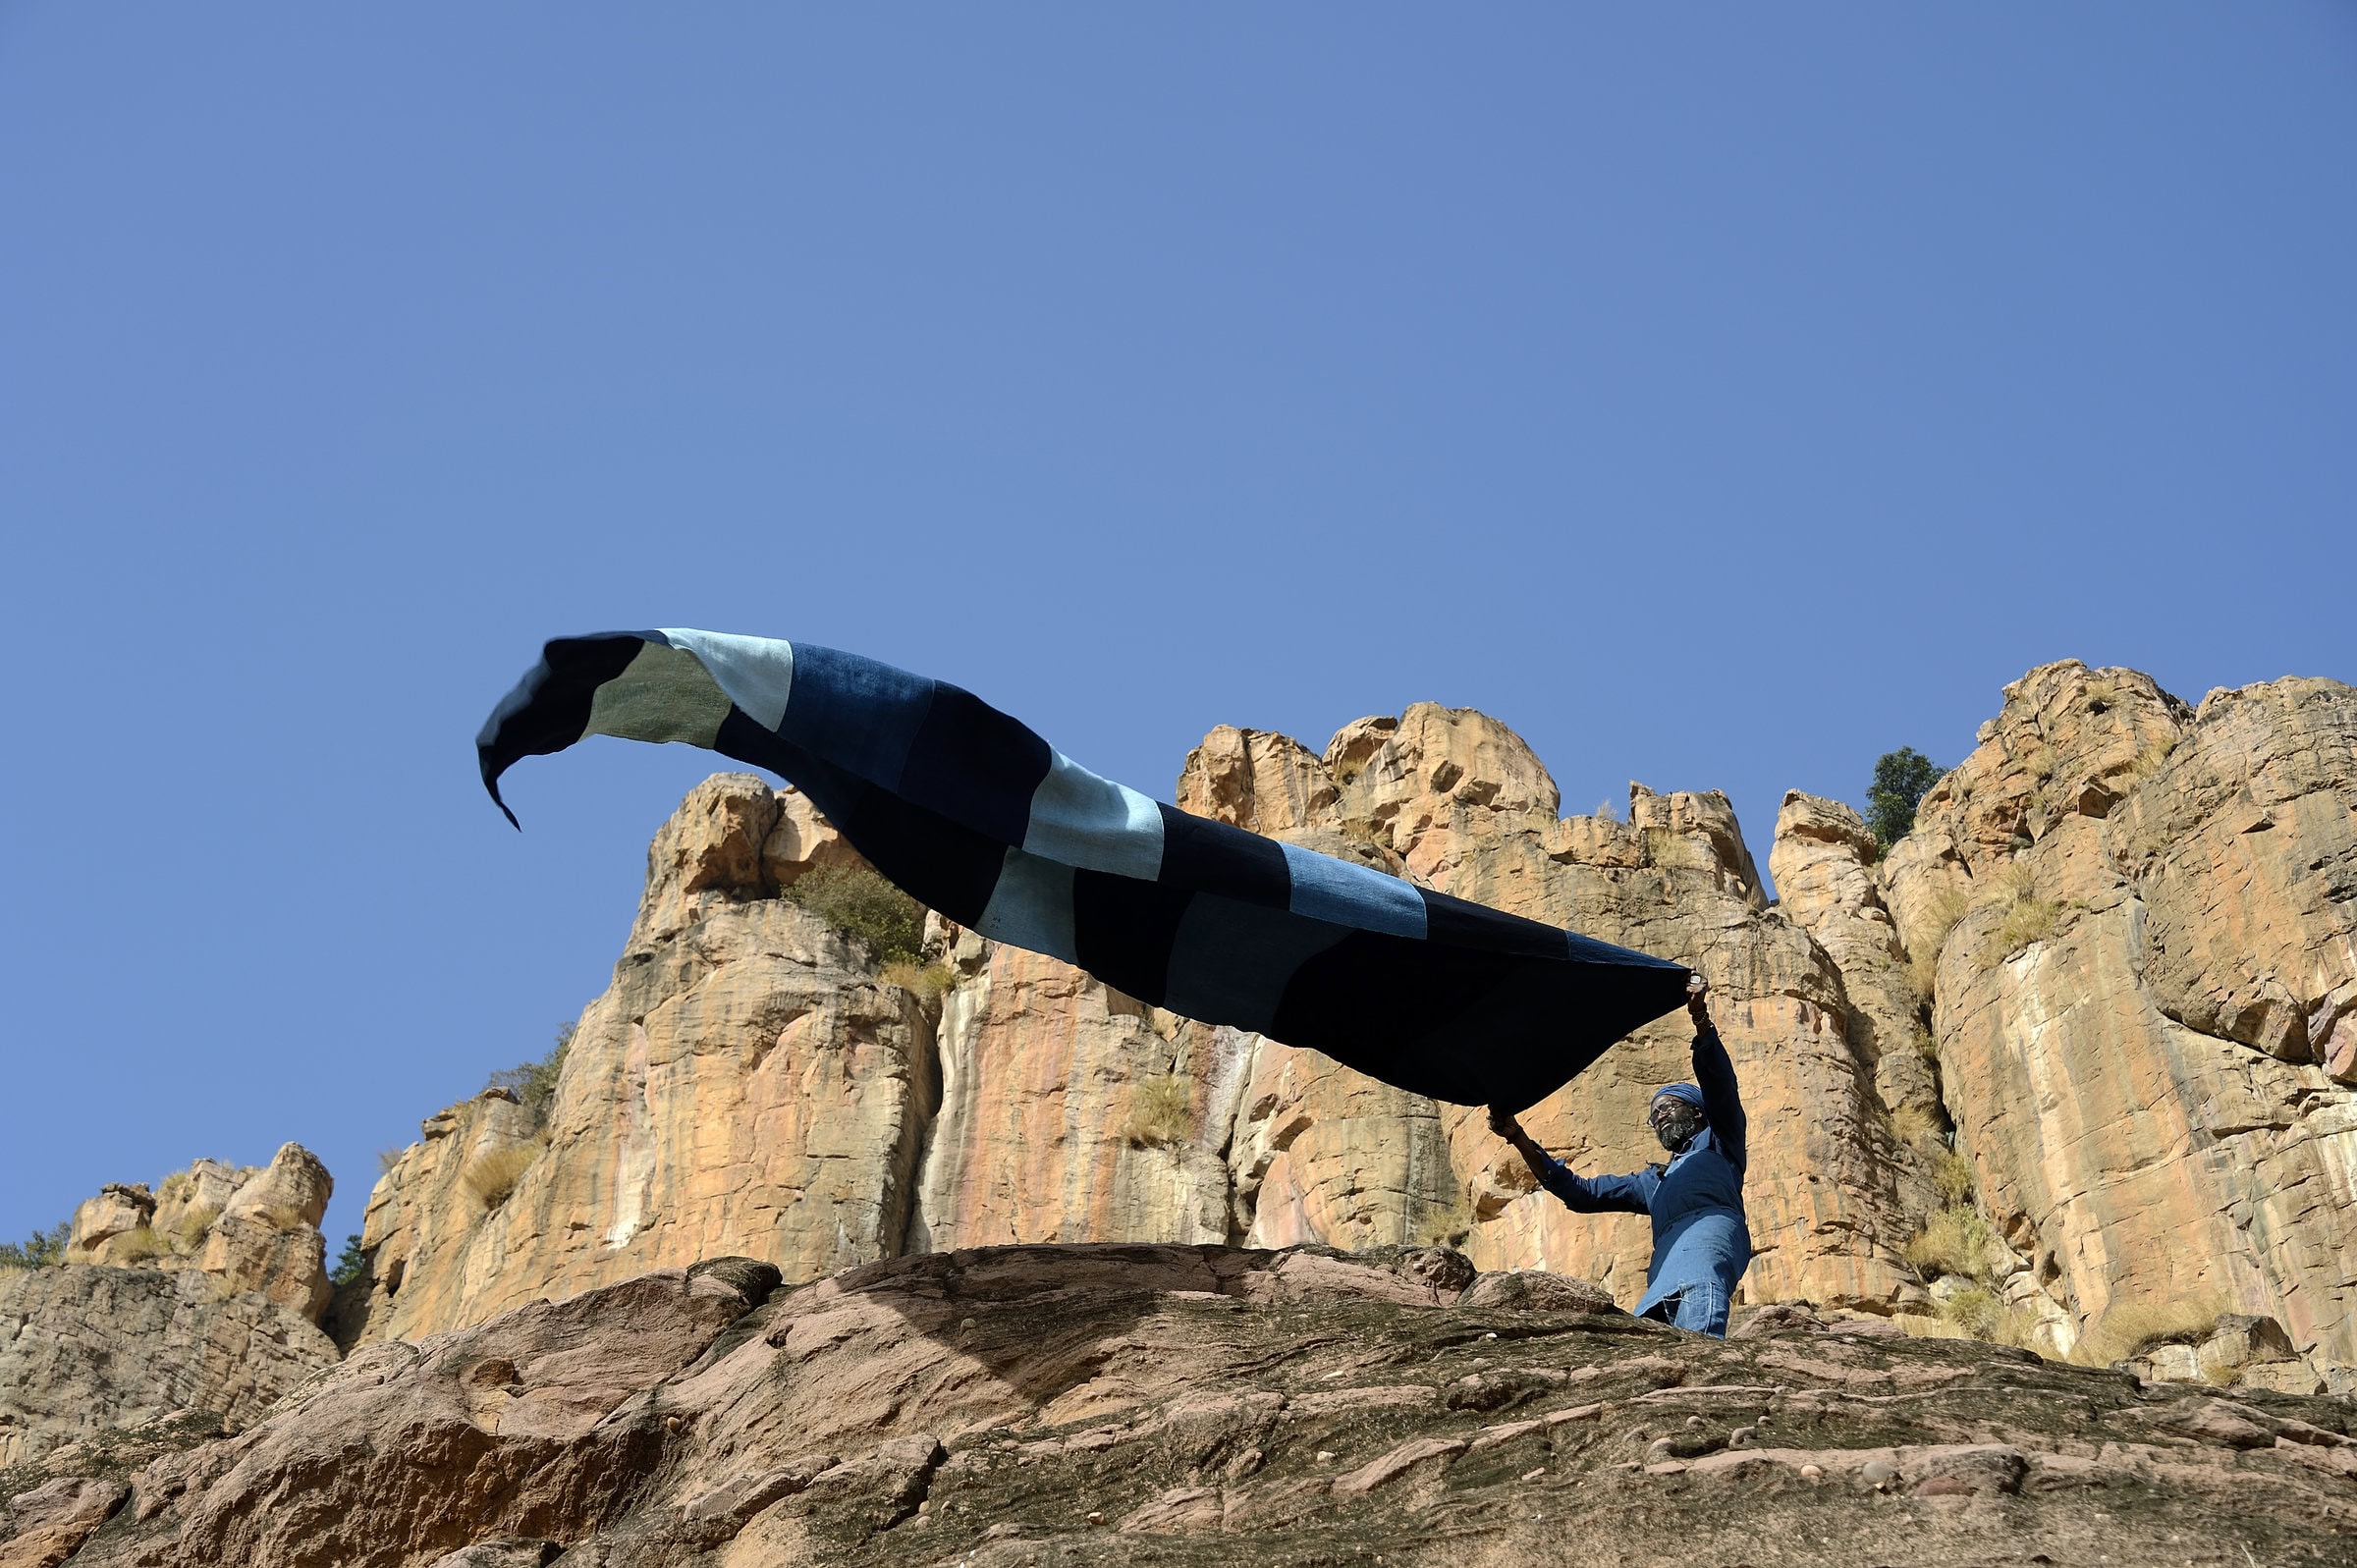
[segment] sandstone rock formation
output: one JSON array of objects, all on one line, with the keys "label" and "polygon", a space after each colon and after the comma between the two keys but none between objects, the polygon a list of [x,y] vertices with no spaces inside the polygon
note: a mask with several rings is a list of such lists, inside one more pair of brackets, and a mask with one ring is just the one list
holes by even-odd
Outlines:
[{"label": "sandstone rock formation", "polygon": [[[614,986],[582,1017],[546,1128],[496,1091],[439,1114],[373,1195],[363,1237],[373,1264],[369,1294],[337,1314],[348,1341],[448,1328],[553,1290],[576,1289],[725,1247],[771,1258],[794,1279],[898,1252],[1015,1241],[1112,1239],[1375,1245],[1460,1239],[1484,1265],[1545,1267],[1637,1294],[1650,1242],[1640,1217],[1573,1219],[1542,1195],[1473,1112],[1388,1089],[1317,1055],[1142,1007],[1065,965],[938,925],[955,982],[937,1004],[888,983],[866,952],[776,894],[810,865],[853,858],[799,795],[734,774],[700,785],[656,838],[646,892]],[[1484,715],[1427,705],[1345,727],[1321,757],[1286,737],[1218,730],[1186,763],[1177,795],[1184,806],[1461,894],[1698,965],[1719,987],[1722,1028],[1744,1073],[1754,1123],[1754,1296],[1894,1307],[1922,1296],[1900,1255],[1923,1202],[1922,1159],[1891,1136],[1876,1084],[1895,1023],[1861,1017],[1827,951],[1769,903],[1726,799],[1632,788],[1630,818],[1559,817],[1557,786],[1518,736]],[[1538,1136],[1589,1165],[1634,1168],[1653,1157],[1641,1110],[1652,1086],[1688,1073],[1681,1024],[1651,1027],[1527,1119]],[[516,1166],[522,1172],[496,1204],[469,1190],[467,1172]],[[1143,1094],[1157,1082],[1163,1108],[1142,1126]],[[1937,1103],[1921,1066],[1910,1090]]]},{"label": "sandstone rock formation", "polygon": [[2005,1299],[2045,1325],[2040,1342],[2058,1349],[2113,1309],[2188,1300],[2281,1320],[2297,1346],[2323,1363],[2357,1363],[2357,1094],[2348,1085],[2357,1030],[2357,691],[2336,682],[2294,678],[2212,694],[2193,710],[2134,672],[2063,663],[2038,668],[2013,685],[1973,754],[1936,785],[1883,870],[1882,894],[1934,995],[1934,1024],[1944,1094],[1984,1208],[2004,1242],[1996,1269]]},{"label": "sandstone rock formation", "polygon": [[795,792],[781,796],[751,775],[719,775],[697,787],[653,841],[645,892],[612,987],[581,1015],[544,1127],[509,1093],[495,1089],[434,1116],[370,1197],[362,1237],[371,1263],[364,1287],[337,1311],[346,1341],[433,1332],[519,1305],[725,1251],[756,1252],[799,1280],[904,1250],[917,1160],[941,1095],[932,1015],[915,992],[884,982],[860,946],[776,893],[811,866],[853,857]]},{"label": "sandstone rock formation", "polygon": [[250,1420],[296,1381],[336,1358],[335,1346],[317,1325],[329,1295],[319,1224],[331,1192],[328,1172],[306,1149],[288,1143],[267,1166],[234,1168],[203,1159],[150,1190],[145,1184],[111,1184],[78,1208],[63,1266],[0,1271],[0,1467],[73,1440],[194,1410],[235,1421]]},{"label": "sandstone rock formation", "polygon": [[[1759,1254],[1746,1287],[1754,1297],[1895,1305],[1914,1288],[1899,1256],[1908,1228],[1899,1155],[1874,1095],[1872,1031],[1853,1030],[1839,973],[1808,935],[1770,907],[1726,797],[1631,788],[1629,817],[1558,817],[1558,787],[1519,736],[1487,715],[1419,703],[1398,719],[1364,719],[1339,731],[1321,757],[1281,736],[1218,730],[1189,759],[1177,794],[1180,805],[1331,852],[1345,849],[1431,887],[1693,965],[1712,980],[1721,1029],[1742,1075],[1752,1125],[1751,1219]],[[1375,1085],[1317,1056],[1260,1041],[1232,1150],[1259,1241],[1398,1242],[1457,1235],[1484,1266],[1538,1267],[1606,1282],[1631,1300],[1639,1293],[1651,1238],[1642,1217],[1572,1217],[1534,1187],[1517,1160],[1485,1130],[1479,1110],[1442,1107]],[[1583,1168],[1633,1169],[1655,1157],[1642,1112],[1653,1087],[1689,1075],[1683,1018],[1651,1025],[1522,1119],[1538,1139]]]},{"label": "sandstone rock formation", "polygon": [[[1726,798],[1631,787],[1628,815],[1564,816],[1545,767],[1495,719],[1427,704],[1344,727],[1321,754],[1284,735],[1221,728],[1187,758],[1175,795],[1182,807],[1699,967],[1743,1078],[1754,1129],[1749,1200],[1758,1253],[1744,1295],[1990,1323],[1974,1292],[1995,1298],[2001,1333],[2061,1354],[2110,1314],[2190,1299],[2282,1322],[2315,1377],[2356,1358],[2345,1230],[2357,1145],[2347,1079],[2357,1078],[2357,858],[2349,688],[2324,681],[2283,681],[2185,707],[2138,675],[2062,664],[2017,681],[1976,752],[1925,798],[1917,831],[1885,855],[1848,806],[1795,793],[1783,803],[1770,859],[1782,899],[1771,905]],[[1146,1008],[1068,967],[936,923],[948,990],[888,981],[869,953],[777,894],[810,866],[857,861],[798,793],[725,775],[694,790],[652,846],[647,891],[614,987],[586,1012],[546,1127],[498,1091],[440,1114],[371,1198],[367,1298],[337,1314],[347,1340],[446,1329],[521,1302],[725,1249],[770,1258],[793,1279],[904,1253],[1026,1240],[1460,1245],[1484,1267],[1543,1268],[1635,1297],[1649,1245],[1643,1219],[1566,1215],[1467,1110],[1401,1094],[1314,1054]],[[1688,1072],[1679,1019],[1646,1028],[1524,1120],[1578,1167],[1631,1169],[1654,1157],[1640,1114],[1652,1087]],[[1945,1205],[1992,1232],[1967,1262],[1908,1248]],[[474,1177],[521,1166],[510,1192],[487,1200]]]},{"label": "sandstone rock formation", "polygon": [[1457,1254],[1101,1245],[980,1249],[886,1261],[775,1295],[775,1270],[741,1259],[665,1271],[443,1335],[366,1347],[241,1434],[194,1441],[128,1470],[27,1467],[0,1477],[0,1561],[100,1565],[390,1568],[551,1562],[587,1568],[791,1568],[804,1564],[1270,1563],[1877,1563],[2097,1562],[2341,1563],[2357,1549],[2357,1408],[2344,1400],[2160,1386],[1971,1342],[1909,1339],[1774,1308],[1714,1342],[1624,1317],[1577,1279],[1481,1274]]}]

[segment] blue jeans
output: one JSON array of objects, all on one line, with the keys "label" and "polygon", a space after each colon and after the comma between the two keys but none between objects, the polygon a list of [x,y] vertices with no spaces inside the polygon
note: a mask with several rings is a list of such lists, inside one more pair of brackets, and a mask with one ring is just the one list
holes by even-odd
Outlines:
[{"label": "blue jeans", "polygon": [[1730,1304],[1727,1290],[1714,1280],[1687,1284],[1677,1292],[1661,1300],[1645,1315],[1651,1319],[1667,1323],[1677,1328],[1725,1339]]}]

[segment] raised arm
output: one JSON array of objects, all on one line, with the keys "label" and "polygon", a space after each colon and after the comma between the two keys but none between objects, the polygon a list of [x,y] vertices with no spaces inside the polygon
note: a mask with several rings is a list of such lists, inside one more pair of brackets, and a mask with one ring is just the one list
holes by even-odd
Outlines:
[{"label": "raised arm", "polygon": [[1724,1155],[1740,1169],[1747,1163],[1747,1126],[1733,1064],[1709,1016],[1706,1000],[1707,985],[1698,974],[1689,982],[1688,1008],[1696,1029],[1692,1050],[1694,1081],[1704,1096],[1704,1108],[1714,1140]]},{"label": "raised arm", "polygon": [[1555,1159],[1525,1133],[1514,1116],[1493,1107],[1488,1120],[1492,1130],[1514,1147],[1541,1185],[1575,1212],[1647,1212],[1649,1195],[1644,1184],[1649,1173],[1582,1177]]}]

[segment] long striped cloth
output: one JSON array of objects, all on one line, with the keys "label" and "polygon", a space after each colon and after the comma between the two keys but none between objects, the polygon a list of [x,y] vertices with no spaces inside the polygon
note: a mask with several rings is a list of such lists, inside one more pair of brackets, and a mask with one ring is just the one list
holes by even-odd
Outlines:
[{"label": "long striped cloth", "polygon": [[959,687],[831,648],[688,628],[560,637],[497,707],[476,737],[482,780],[504,812],[498,780],[520,758],[558,752],[592,734],[695,745],[772,772],[800,788],[879,873],[947,918],[987,937],[1066,960],[1144,1003],[1318,1051],[1378,1080],[1442,1101],[1521,1110],[1568,1081],[1625,1033],[1680,1004],[1685,967],[1416,886],[1396,877],[1179,811],[1081,768],[1020,723]]}]

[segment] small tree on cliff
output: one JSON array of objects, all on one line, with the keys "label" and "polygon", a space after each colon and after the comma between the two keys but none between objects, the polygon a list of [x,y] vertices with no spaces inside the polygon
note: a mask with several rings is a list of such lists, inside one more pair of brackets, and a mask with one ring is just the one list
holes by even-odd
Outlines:
[{"label": "small tree on cliff", "polygon": [[505,1089],[515,1094],[536,1126],[546,1124],[563,1064],[576,1031],[575,1023],[568,1022],[558,1026],[552,1051],[543,1057],[491,1073],[486,1089]]},{"label": "small tree on cliff", "polygon": [[1945,771],[1913,747],[1903,747],[1879,757],[1868,792],[1868,824],[1886,852],[1914,827],[1916,806]]},{"label": "small tree on cliff", "polygon": [[0,1244],[0,1270],[27,1270],[55,1265],[63,1262],[65,1250],[72,1233],[72,1221],[63,1221],[47,1231],[35,1230],[24,1244]]}]

